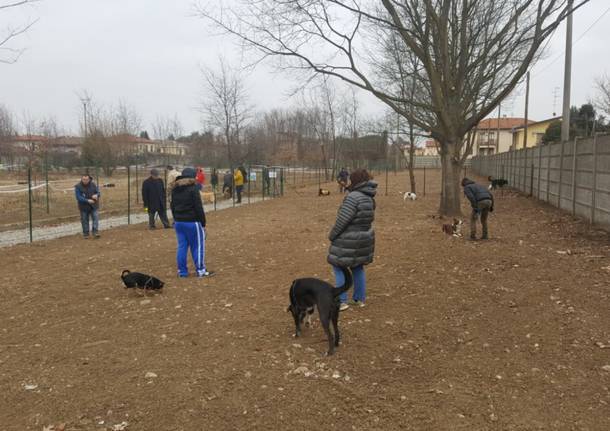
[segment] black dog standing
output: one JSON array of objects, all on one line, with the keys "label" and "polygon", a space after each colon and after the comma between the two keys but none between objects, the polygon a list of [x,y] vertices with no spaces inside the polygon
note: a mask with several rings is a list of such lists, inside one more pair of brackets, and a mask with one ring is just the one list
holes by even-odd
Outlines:
[{"label": "black dog standing", "polygon": [[[290,303],[288,309],[292,314],[295,324],[295,336],[299,337],[301,333],[301,326],[306,316],[312,314],[315,306],[317,307],[321,324],[327,336],[329,344],[328,355],[332,355],[339,345],[340,339],[340,334],[338,326],[339,306],[340,306],[339,295],[348,290],[352,285],[353,280],[351,273],[348,269],[342,268],[345,278],[345,282],[343,286],[336,288],[325,281],[313,278],[303,278],[294,280],[289,291]],[[333,326],[333,330],[331,335],[330,325],[331,321]]]}]

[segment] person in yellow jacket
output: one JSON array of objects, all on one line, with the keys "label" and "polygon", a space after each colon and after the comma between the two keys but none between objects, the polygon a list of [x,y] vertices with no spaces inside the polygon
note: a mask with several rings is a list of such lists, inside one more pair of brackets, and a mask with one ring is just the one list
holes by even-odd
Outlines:
[{"label": "person in yellow jacket", "polygon": [[244,178],[242,173],[240,169],[236,169],[234,172],[234,184],[237,197],[237,199],[236,203],[241,203],[241,197],[243,189],[244,183]]}]

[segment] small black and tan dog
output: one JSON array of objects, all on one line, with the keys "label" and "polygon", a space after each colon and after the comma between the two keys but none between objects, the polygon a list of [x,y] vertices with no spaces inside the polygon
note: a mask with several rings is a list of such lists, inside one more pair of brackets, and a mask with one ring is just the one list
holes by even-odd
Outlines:
[{"label": "small black and tan dog", "polygon": [[[301,336],[301,326],[306,316],[310,316],[314,312],[314,308],[318,309],[319,316],[321,324],[327,336],[329,345],[328,355],[332,355],[339,345],[340,339],[340,334],[338,326],[339,308],[339,295],[349,289],[353,283],[352,275],[350,269],[342,268],[345,278],[345,282],[343,286],[336,288],[325,281],[313,278],[303,278],[294,280],[289,290],[290,304],[287,310],[291,312],[295,323],[295,337]],[[331,321],[333,326],[332,334],[330,326]]]},{"label": "small black and tan dog", "polygon": [[508,185],[508,181],[505,179],[498,179],[494,178],[490,176],[489,175],[488,180],[490,183],[488,189],[491,190],[495,190],[498,188],[502,188],[507,185]]},{"label": "small black and tan dog", "polygon": [[147,290],[159,290],[163,288],[164,282],[153,276],[137,272],[132,272],[128,270],[124,270],[121,275],[121,277],[126,288],[136,288]]}]

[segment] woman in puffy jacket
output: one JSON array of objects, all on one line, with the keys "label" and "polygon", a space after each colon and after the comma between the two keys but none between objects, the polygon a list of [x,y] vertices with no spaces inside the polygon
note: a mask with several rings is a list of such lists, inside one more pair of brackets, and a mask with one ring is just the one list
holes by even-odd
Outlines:
[{"label": "woman in puffy jacket", "polygon": [[[327,260],[332,265],[335,276],[336,287],[344,284],[344,275],[340,268],[348,268],[353,272],[354,284],[352,305],[363,307],[366,299],[366,286],[364,266],[371,263],[374,257],[375,235],[372,225],[376,206],[374,198],[377,190],[377,183],[371,180],[369,173],[364,169],[357,169],[350,174],[349,194],[345,197],[339,209],[335,224],[328,237],[331,243]],[[340,309],[344,310],[348,308],[346,292],[340,296],[341,304]]]}]

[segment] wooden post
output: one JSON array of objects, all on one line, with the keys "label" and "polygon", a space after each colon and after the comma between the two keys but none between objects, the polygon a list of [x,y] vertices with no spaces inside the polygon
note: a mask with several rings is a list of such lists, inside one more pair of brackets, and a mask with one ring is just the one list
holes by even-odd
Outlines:
[{"label": "wooden post", "polygon": [[578,138],[575,138],[574,141],[573,149],[572,172],[572,215],[575,216],[576,214],[576,184],[577,152],[577,146]]},{"label": "wooden post", "polygon": [[593,168],[592,187],[591,194],[592,192],[591,205],[591,210],[590,219],[591,225],[595,223],[596,199],[597,177],[597,159],[596,161],[597,153],[597,133],[595,133],[593,137]]},{"label": "wooden post", "polygon": [[533,197],[533,193],[534,175],[534,163],[531,164],[530,181],[530,197]]}]

